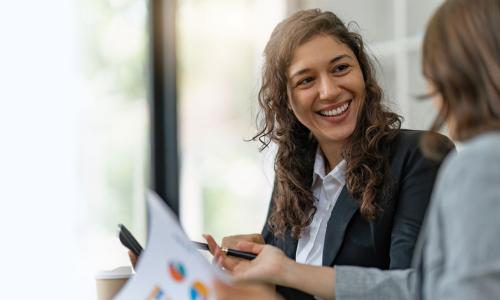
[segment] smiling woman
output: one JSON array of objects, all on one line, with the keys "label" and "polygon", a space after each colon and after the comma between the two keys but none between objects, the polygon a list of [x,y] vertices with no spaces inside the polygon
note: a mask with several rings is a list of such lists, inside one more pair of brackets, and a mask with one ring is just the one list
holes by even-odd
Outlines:
[{"label": "smiling woman", "polygon": [[[260,102],[267,119],[257,136],[275,141],[279,146],[276,162],[278,179],[282,177],[285,181],[278,180],[275,211],[271,214],[270,223],[278,235],[284,232],[284,224],[291,224],[291,234],[296,238],[309,223],[316,206],[310,186],[316,152],[325,162],[325,176],[342,160],[346,160],[344,175],[350,194],[361,200],[360,212],[367,219],[373,219],[382,208],[374,199],[387,192],[391,184],[390,179],[382,180],[389,174],[389,158],[391,154],[391,142],[397,139],[401,122],[400,117],[382,106],[382,91],[375,79],[372,63],[365,52],[361,36],[348,30],[333,13],[309,10],[296,13],[277,26],[265,50],[267,63],[264,70],[263,85],[260,92]],[[336,116],[323,116],[335,113],[348,103],[347,112]],[[291,203],[286,211],[281,209],[281,201]],[[293,160],[293,165],[284,161]]]}]

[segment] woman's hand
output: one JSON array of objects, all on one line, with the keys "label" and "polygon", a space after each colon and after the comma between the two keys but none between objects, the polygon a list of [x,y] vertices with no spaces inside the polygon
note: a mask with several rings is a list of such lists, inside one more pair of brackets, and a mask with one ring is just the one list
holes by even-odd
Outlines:
[{"label": "woman's hand", "polygon": [[214,257],[214,261],[218,261],[220,256],[224,257],[218,263],[227,270],[231,272],[234,268],[240,264],[246,261],[243,259],[232,257],[227,255],[221,251],[221,247],[226,248],[231,248],[236,249],[237,243],[244,241],[260,244],[264,244],[264,240],[261,234],[256,234],[236,235],[224,237],[222,241],[222,245],[220,246],[216,243],[212,236],[208,234],[204,234],[203,236],[207,242],[210,251]]},{"label": "woman's hand", "polygon": [[221,300],[231,300],[235,299],[244,300],[252,300],[256,299],[263,300],[278,300],[283,299],[277,295],[274,288],[265,285],[259,284],[235,284],[229,285],[219,281],[216,281],[214,285],[216,294],[216,299]]},{"label": "woman's hand", "polygon": [[[290,259],[279,249],[273,246],[267,245],[263,245],[244,241],[238,243],[235,248],[242,251],[258,254],[254,260],[245,260],[239,263],[233,270],[233,275],[236,280],[241,281],[246,281],[263,282],[271,284],[285,285],[286,281],[286,273],[288,268],[296,262]],[[225,258],[219,255],[217,258],[219,262],[224,260]]]},{"label": "woman's hand", "polygon": [[239,282],[244,281],[261,282],[294,288],[316,296],[322,299],[335,299],[335,269],[331,267],[325,267],[302,264],[296,262],[288,257],[279,249],[273,246],[256,244],[247,242],[241,242],[237,244],[236,249],[257,254],[257,257],[253,260],[240,263],[233,271],[233,277]]}]

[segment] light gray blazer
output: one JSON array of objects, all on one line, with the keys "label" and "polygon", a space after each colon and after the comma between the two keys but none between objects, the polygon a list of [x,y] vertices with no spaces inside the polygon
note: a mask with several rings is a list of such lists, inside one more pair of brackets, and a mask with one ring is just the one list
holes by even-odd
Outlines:
[{"label": "light gray blazer", "polygon": [[469,140],[460,147],[458,152],[449,155],[441,168],[429,209],[416,246],[413,261],[413,269],[390,271],[357,267],[341,266],[336,267],[336,299],[381,299],[385,300],[418,299],[500,299],[500,132],[484,134]]}]

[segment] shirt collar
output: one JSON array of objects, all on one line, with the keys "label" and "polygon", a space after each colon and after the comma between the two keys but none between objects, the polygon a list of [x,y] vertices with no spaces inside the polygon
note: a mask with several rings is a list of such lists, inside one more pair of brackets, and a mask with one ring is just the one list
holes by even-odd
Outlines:
[{"label": "shirt collar", "polygon": [[319,178],[320,180],[324,181],[326,177],[331,177],[343,185],[345,184],[346,170],[346,166],[347,164],[345,160],[343,160],[336,165],[328,174],[325,174],[325,158],[319,146],[318,147],[316,153],[313,171],[313,186]]}]

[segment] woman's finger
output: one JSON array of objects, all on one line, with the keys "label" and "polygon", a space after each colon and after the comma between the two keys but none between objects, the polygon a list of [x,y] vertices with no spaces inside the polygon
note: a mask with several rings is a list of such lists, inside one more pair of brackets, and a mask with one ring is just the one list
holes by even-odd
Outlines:
[{"label": "woman's finger", "polygon": [[202,234],[203,237],[207,242],[209,249],[210,252],[213,256],[214,254],[216,249],[219,248],[220,248],[216,242],[210,234]]},{"label": "woman's finger", "polygon": [[213,254],[213,256],[212,263],[214,264],[218,264],[218,262],[222,252],[219,248],[216,248]]},{"label": "woman's finger", "polygon": [[217,249],[214,256],[213,261],[215,263],[221,268],[227,271],[231,271],[232,267],[228,261],[227,256],[224,254],[220,248],[218,249]]},{"label": "woman's finger", "polygon": [[237,243],[236,247],[237,249],[242,251],[251,252],[257,254],[261,252],[265,245],[255,243],[251,242],[243,241],[241,241]]}]

